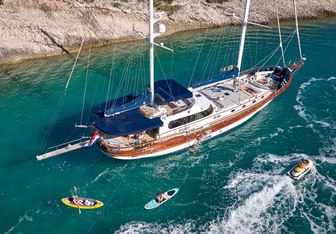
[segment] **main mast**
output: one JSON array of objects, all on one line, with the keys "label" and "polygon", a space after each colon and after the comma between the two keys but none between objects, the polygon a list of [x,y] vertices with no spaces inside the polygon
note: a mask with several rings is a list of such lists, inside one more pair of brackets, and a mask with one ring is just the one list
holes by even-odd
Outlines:
[{"label": "main mast", "polygon": [[[237,65],[237,67],[240,74],[242,59],[243,54],[245,39],[246,31],[247,27],[249,11],[250,4],[250,0],[246,0],[245,9],[244,17],[242,23],[242,28],[240,44],[239,52],[238,56]],[[235,79],[237,79],[236,77]]]},{"label": "main mast", "polygon": [[149,41],[150,67],[150,94],[151,98],[150,105],[153,106],[154,106],[154,18],[153,0],[149,0]]}]

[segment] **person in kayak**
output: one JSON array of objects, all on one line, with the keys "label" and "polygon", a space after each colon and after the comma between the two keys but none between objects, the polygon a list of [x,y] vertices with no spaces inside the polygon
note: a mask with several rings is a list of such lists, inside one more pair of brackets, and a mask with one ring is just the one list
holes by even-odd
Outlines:
[{"label": "person in kayak", "polygon": [[77,196],[73,196],[72,199],[73,203],[77,205],[84,205],[84,204],[83,200],[78,198]]},{"label": "person in kayak", "polygon": [[166,198],[166,197],[164,194],[160,194],[158,193],[155,200],[156,200],[157,203],[159,203],[163,202]]}]

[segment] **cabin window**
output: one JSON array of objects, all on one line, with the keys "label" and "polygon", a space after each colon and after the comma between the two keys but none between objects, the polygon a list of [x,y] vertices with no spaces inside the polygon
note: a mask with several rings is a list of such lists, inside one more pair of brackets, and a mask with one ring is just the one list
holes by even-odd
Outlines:
[{"label": "cabin window", "polygon": [[197,97],[201,97],[201,95],[199,94],[194,95]]},{"label": "cabin window", "polygon": [[205,117],[209,115],[213,112],[213,108],[210,104],[210,106],[207,110],[185,117],[171,121],[168,125],[169,129],[172,129],[182,125],[184,125],[191,122],[198,120]]},{"label": "cabin window", "polygon": [[234,112],[235,110],[236,109],[232,109],[231,112]]}]

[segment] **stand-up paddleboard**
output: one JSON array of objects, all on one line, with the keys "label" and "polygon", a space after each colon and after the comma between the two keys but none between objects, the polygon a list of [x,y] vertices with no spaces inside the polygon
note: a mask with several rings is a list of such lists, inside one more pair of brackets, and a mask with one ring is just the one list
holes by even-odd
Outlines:
[{"label": "stand-up paddleboard", "polygon": [[103,202],[94,199],[88,198],[78,197],[77,200],[77,202],[74,201],[74,197],[68,197],[66,198],[62,198],[61,201],[66,205],[70,207],[84,209],[94,209],[102,207],[104,205]]},{"label": "stand-up paddleboard", "polygon": [[161,202],[159,203],[155,200],[157,199],[153,199],[147,203],[144,207],[146,210],[147,208],[147,210],[156,208],[169,200],[179,191],[179,188],[176,188],[172,189],[164,193],[163,194],[163,195],[165,199]]}]

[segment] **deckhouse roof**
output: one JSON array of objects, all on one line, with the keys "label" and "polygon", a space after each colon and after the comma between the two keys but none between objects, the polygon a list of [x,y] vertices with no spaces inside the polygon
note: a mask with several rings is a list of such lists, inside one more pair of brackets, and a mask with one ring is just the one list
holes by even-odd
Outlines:
[{"label": "deckhouse roof", "polygon": [[[91,116],[92,124],[100,130],[108,134],[115,135],[127,135],[141,132],[163,126],[163,123],[159,117],[150,119],[144,116],[140,113],[139,106],[150,103],[150,95],[148,91],[147,93],[136,97],[129,95],[124,97],[109,101],[98,106],[92,111]],[[186,88],[172,79],[167,80],[162,80],[154,82],[155,88],[155,95],[160,96],[161,101],[168,103],[171,102],[192,97],[192,93]],[[104,110],[107,106],[108,110]]]},{"label": "deckhouse roof", "polygon": [[153,129],[159,127],[163,126],[163,123],[159,117],[151,119],[144,117],[140,112],[139,108],[124,112],[120,114],[108,117],[101,116],[99,113],[91,113],[91,120],[94,126],[103,132],[113,135],[127,135],[141,132]]}]

